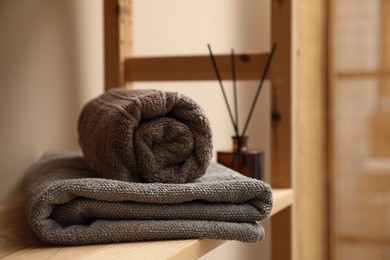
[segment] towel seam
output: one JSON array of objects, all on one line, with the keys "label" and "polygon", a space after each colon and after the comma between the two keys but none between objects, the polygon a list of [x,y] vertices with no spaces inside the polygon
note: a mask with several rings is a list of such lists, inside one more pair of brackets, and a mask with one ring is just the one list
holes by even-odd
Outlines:
[{"label": "towel seam", "polygon": [[137,101],[137,99],[140,103],[140,99],[137,97],[132,97],[124,95],[122,95],[119,93],[113,91],[109,91],[108,93],[107,91],[107,94],[113,97],[119,98],[125,100],[133,101]]},{"label": "towel seam", "polygon": [[109,107],[113,108],[119,112],[128,119],[132,121],[138,121],[133,117],[122,107],[108,102],[103,100],[100,98],[98,98],[97,101]]}]

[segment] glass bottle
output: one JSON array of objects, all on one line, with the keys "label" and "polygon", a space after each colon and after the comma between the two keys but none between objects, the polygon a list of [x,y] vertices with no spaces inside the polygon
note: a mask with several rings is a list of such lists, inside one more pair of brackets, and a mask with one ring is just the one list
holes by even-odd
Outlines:
[{"label": "glass bottle", "polygon": [[217,162],[238,172],[248,177],[257,179],[264,180],[264,152],[259,150],[248,149],[248,136],[232,136],[233,142],[232,151],[217,151]]}]

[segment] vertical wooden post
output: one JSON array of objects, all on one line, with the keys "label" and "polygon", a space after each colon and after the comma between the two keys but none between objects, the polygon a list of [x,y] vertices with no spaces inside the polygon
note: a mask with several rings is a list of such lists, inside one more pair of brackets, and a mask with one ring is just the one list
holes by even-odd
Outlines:
[{"label": "vertical wooden post", "polygon": [[131,0],[104,0],[104,37],[105,81],[105,90],[116,87],[123,86],[126,84],[124,77],[124,60],[131,55],[132,45],[132,4]]},{"label": "vertical wooden post", "polygon": [[119,80],[120,79],[119,72],[119,64],[120,66],[119,57],[119,25],[118,27],[119,19],[118,7],[119,3],[118,0],[104,0],[104,39],[104,66],[105,80],[104,78],[105,86],[105,90],[115,87],[120,85]]},{"label": "vertical wooden post", "polygon": [[[295,43],[296,38],[295,31],[296,27],[295,6],[295,0],[271,0],[271,37],[272,43],[277,43],[277,49],[271,69],[272,87],[272,174],[271,184],[275,188],[290,188],[293,186],[294,156],[294,145],[295,139],[293,129],[293,125],[295,114],[294,102],[295,80],[294,72],[296,56],[297,53]],[[275,215],[272,219],[272,259],[292,259],[293,250],[292,243],[292,209],[290,207]]]},{"label": "vertical wooden post", "polygon": [[327,157],[327,142],[326,113],[327,109],[326,66],[327,49],[326,38],[326,14],[328,1],[318,0],[300,0],[299,5],[299,17],[298,32],[300,52],[298,62],[298,72],[299,82],[297,86],[297,93],[299,100],[296,105],[298,115],[297,122],[297,131],[295,135],[299,142],[297,146],[297,167],[294,176],[295,201],[293,215],[293,226],[295,230],[293,240],[297,250],[294,253],[294,259],[313,259],[320,260],[327,259],[327,220],[328,216],[327,193],[328,168]]},{"label": "vertical wooden post", "polygon": [[379,95],[381,99],[389,99],[390,95],[390,80],[388,74],[386,75],[390,68],[390,52],[388,47],[390,43],[390,25],[389,27],[390,19],[389,15],[390,11],[390,2],[387,0],[380,0],[380,30],[378,35],[379,39],[379,44],[378,48],[379,54],[378,53],[379,61],[379,66],[378,70],[385,72],[379,79]]},{"label": "vertical wooden post", "polygon": [[[299,5],[299,24],[297,18],[298,8],[297,1],[291,0],[273,0],[272,5],[272,41],[278,43],[278,48],[272,68],[272,118],[273,122],[272,145],[272,186],[278,188],[286,188],[293,187],[295,192],[295,202],[292,209],[290,208],[274,216],[272,220],[272,255],[274,259],[325,259],[326,255],[326,185],[327,181],[326,174],[326,113],[325,69],[326,35],[325,18],[326,4],[319,0],[300,0]],[[297,41],[302,49],[298,50]]]},{"label": "vertical wooden post", "polygon": [[119,46],[120,51],[119,54],[119,60],[120,64],[119,68],[120,70],[120,82],[119,82],[121,86],[125,86],[129,88],[131,87],[131,83],[125,81],[125,60],[131,55],[132,51],[132,11],[132,0],[120,0],[119,19],[119,29],[120,27],[119,38],[120,39]]},{"label": "vertical wooden post", "polygon": [[336,149],[334,142],[336,136],[335,129],[335,121],[334,119],[336,102],[335,97],[337,81],[336,60],[336,26],[338,19],[336,12],[336,8],[337,0],[329,0],[327,3],[327,20],[328,24],[327,29],[327,79],[327,113],[327,146],[328,168],[327,206],[328,210],[327,218],[328,232],[327,236],[328,244],[328,259],[337,259],[338,245],[337,240],[338,236],[337,213],[336,211],[337,207],[336,199],[337,201],[336,173],[334,156]]}]

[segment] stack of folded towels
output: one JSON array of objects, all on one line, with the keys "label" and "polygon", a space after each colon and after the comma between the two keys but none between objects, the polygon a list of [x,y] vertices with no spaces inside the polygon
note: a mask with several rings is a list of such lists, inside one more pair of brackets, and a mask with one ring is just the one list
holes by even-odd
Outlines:
[{"label": "stack of folded towels", "polygon": [[129,90],[117,88],[107,92],[88,103],[81,112],[79,123],[79,140],[83,153],[59,150],[46,152],[37,163],[30,168],[25,179],[26,209],[27,218],[32,229],[43,241],[59,245],[75,245],[120,242],[177,239],[203,239],[201,238],[255,242],[261,240],[264,235],[264,230],[258,222],[268,217],[272,207],[272,194],[269,185],[259,180],[251,179],[218,164],[210,162],[212,154],[212,139],[209,121],[200,106],[191,99],[178,93],[153,90]]}]

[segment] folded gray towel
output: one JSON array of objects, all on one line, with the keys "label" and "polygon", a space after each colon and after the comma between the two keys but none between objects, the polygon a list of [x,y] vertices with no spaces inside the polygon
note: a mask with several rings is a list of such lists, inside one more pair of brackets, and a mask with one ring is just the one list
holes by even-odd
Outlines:
[{"label": "folded gray towel", "polygon": [[264,229],[255,222],[265,219],[270,213],[272,206],[272,194],[269,185],[261,181],[248,178],[218,164],[211,164],[205,175],[192,183],[178,184],[127,182],[102,178],[89,169],[83,157],[79,153],[60,151],[52,151],[45,154],[28,172],[25,179],[26,214],[31,229],[44,241],[60,245],[74,245],[134,241],[175,239],[198,239],[202,238],[256,242],[264,237]]},{"label": "folded gray towel", "polygon": [[138,181],[142,179],[151,182],[174,183],[183,183],[192,181],[204,175],[211,159],[212,153],[212,141],[211,130],[209,122],[200,106],[191,99],[178,93],[153,90],[129,90],[118,88],[109,91],[88,103],[82,110],[78,126],[79,136],[79,142],[89,166],[103,177],[126,181]]}]

